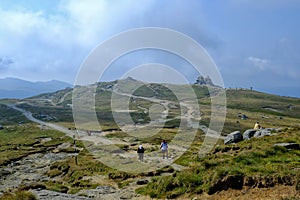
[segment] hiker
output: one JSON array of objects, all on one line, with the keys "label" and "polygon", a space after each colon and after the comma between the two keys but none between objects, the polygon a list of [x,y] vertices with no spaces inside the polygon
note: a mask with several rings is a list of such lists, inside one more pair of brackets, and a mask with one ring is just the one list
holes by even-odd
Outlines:
[{"label": "hiker", "polygon": [[261,128],[259,122],[256,122],[253,129],[255,130],[259,130]]},{"label": "hiker", "polygon": [[168,144],[166,140],[163,140],[160,147],[162,151],[163,159],[166,157],[167,159],[168,157]]},{"label": "hiker", "polygon": [[138,149],[137,150],[137,151],[139,158],[140,161],[143,162],[144,155],[144,151],[145,151],[142,145],[139,145]]}]

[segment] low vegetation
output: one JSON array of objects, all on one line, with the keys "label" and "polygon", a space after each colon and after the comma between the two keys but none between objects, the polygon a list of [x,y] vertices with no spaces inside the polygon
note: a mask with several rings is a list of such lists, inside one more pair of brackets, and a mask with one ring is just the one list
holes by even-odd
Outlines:
[{"label": "low vegetation", "polygon": [[[126,187],[135,180],[142,177],[152,178],[148,184],[137,189],[137,193],[155,198],[191,198],[205,193],[210,194],[229,189],[256,188],[266,188],[281,184],[295,187],[300,192],[300,175],[299,171],[300,155],[300,150],[288,150],[282,147],[273,147],[275,143],[288,142],[300,143],[300,104],[299,99],[265,94],[249,90],[227,90],[227,113],[222,135],[226,135],[237,130],[242,132],[253,127],[255,122],[259,121],[262,126],[269,128],[279,128],[270,137],[256,138],[231,145],[224,145],[220,138],[214,149],[205,157],[199,157],[198,153],[203,141],[204,135],[203,131],[199,130],[191,146],[175,163],[184,169],[176,172],[171,166],[152,172],[141,174],[131,174],[117,171],[106,166],[98,161],[87,151],[82,143],[78,141],[77,145],[81,150],[78,155],[76,164],[74,157],[52,163],[50,169],[46,174],[52,180],[38,184],[44,188],[65,193],[76,193],[81,190],[95,188],[100,185],[108,185],[121,188]],[[5,166],[10,163],[31,154],[52,152],[59,145],[65,143],[72,144],[73,139],[53,130],[44,129],[34,124],[29,123],[27,119],[18,112],[4,105],[17,102],[15,100],[0,101],[0,123],[4,128],[0,133],[0,167]],[[133,150],[139,142],[151,146],[146,152],[157,150],[162,138],[171,141],[177,133],[180,122],[176,117],[181,115],[176,96],[166,86],[157,84],[150,84],[138,88],[131,99],[129,107],[131,116],[136,124],[145,125],[150,121],[149,110],[155,103],[140,97],[153,97],[166,101],[174,101],[166,119],[170,119],[156,135],[136,141],[131,141],[130,148],[125,144],[120,144],[120,148],[126,151]],[[54,93],[44,94],[24,100],[26,103],[19,105],[24,109],[32,112],[36,118],[65,126],[75,130],[71,107],[72,89],[67,89]],[[96,111],[102,130],[106,132],[106,137],[116,140],[127,141],[129,136],[120,129],[113,119],[110,101],[112,94],[111,90],[116,82],[97,83],[96,94]],[[211,106],[209,90],[206,86],[192,85],[198,99],[201,113],[200,124],[208,126],[210,122]],[[36,199],[23,188],[13,193],[5,193],[0,199],[19,199],[20,195],[27,199]],[[181,85],[176,87],[176,93],[185,90],[187,86]],[[128,80],[128,87],[134,87],[134,80]],[[72,146],[62,151],[69,153],[73,151]],[[218,92],[219,88],[210,90],[213,94]],[[51,138],[50,141],[42,142],[43,138]],[[99,130],[91,126],[89,130]],[[170,173],[166,176],[161,176],[162,173]]]},{"label": "low vegetation", "polygon": [[235,189],[241,189],[245,186],[252,187],[272,187],[277,184],[294,185],[300,181],[299,172],[300,154],[300,150],[288,150],[283,147],[273,147],[274,144],[282,142],[293,142],[300,143],[300,129],[297,127],[292,129],[286,130],[274,136],[263,138],[253,139],[232,145],[225,145],[221,144],[216,147],[212,153],[200,160],[197,156],[197,148],[192,147],[185,157],[189,159],[187,163],[184,159],[180,159],[176,162],[185,165],[189,168],[167,177],[159,177],[153,178],[151,182],[145,187],[137,189],[137,193],[148,195],[153,198],[173,198],[184,195],[190,194],[191,196],[205,192],[211,194],[221,190],[226,190],[230,188]]},{"label": "low vegetation", "polygon": [[[16,161],[28,155],[35,153],[43,153],[48,151],[63,143],[73,141],[68,137],[63,134],[57,131],[51,130],[43,130],[36,125],[30,124],[23,124],[21,125],[15,125],[6,127],[2,130],[0,130],[0,166],[6,165],[11,163],[12,161]],[[50,138],[52,140],[44,143],[41,141],[45,138]]]},{"label": "low vegetation", "polygon": [[25,190],[18,190],[14,192],[7,192],[3,194],[0,198],[0,200],[37,200],[37,197],[33,194],[32,193]]},{"label": "low vegetation", "polygon": [[5,125],[10,125],[22,123],[26,123],[29,122],[28,119],[19,112],[13,109],[8,107],[7,105],[3,104],[2,105],[0,101],[0,124],[4,126]]}]

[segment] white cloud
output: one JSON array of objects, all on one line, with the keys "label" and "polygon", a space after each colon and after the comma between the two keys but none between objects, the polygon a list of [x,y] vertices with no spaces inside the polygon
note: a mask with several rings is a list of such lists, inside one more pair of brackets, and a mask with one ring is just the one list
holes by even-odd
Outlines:
[{"label": "white cloud", "polygon": [[[61,0],[57,5],[57,9],[53,9],[52,12],[47,12],[47,8],[36,9],[32,10],[29,4],[27,8],[21,7],[11,7],[5,10],[0,8],[0,57],[6,56],[14,58],[14,65],[7,74],[1,73],[2,77],[14,75],[28,79],[52,79],[53,77],[65,80],[72,81],[80,64],[90,51],[103,41],[115,34],[133,28],[148,26],[159,26],[182,29],[189,31],[195,24],[199,25],[199,18],[193,18],[193,20],[189,17],[192,13],[190,9],[198,12],[197,7],[198,3],[196,1],[189,4],[184,3],[180,1],[164,2],[149,0],[140,1],[128,0],[113,1],[103,0],[87,0],[83,1],[73,0]],[[207,37],[196,27],[194,31],[196,36],[201,36],[200,38],[205,41]],[[174,12],[178,9],[182,12],[180,16],[174,16]],[[72,70],[72,74],[63,72]],[[60,71],[64,73],[57,73]]]},{"label": "white cloud", "polygon": [[247,58],[252,64],[254,66],[260,70],[266,70],[268,67],[269,61],[266,59],[262,59],[257,57],[253,57],[251,56]]}]

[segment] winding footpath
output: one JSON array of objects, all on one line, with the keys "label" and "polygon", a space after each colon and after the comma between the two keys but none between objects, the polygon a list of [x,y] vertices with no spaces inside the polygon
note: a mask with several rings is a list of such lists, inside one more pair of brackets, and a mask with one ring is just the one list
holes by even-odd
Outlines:
[{"label": "winding footpath", "polygon": [[77,134],[75,133],[77,132],[68,129],[62,126],[60,126],[56,124],[45,122],[41,120],[37,119],[36,118],[32,116],[32,113],[24,109],[17,107],[18,104],[9,104],[7,106],[20,112],[29,120],[38,124],[46,126],[56,130],[64,133],[68,136],[72,137]]}]

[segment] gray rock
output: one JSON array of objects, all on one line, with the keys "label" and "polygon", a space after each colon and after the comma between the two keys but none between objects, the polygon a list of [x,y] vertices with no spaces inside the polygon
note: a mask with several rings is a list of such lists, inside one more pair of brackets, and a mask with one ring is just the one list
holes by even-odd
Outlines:
[{"label": "gray rock", "polygon": [[87,200],[91,199],[91,198],[80,196],[75,194],[71,194],[61,193],[53,191],[47,190],[30,190],[32,193],[36,195],[39,200],[75,200],[73,199],[80,200]]},{"label": "gray rock", "polygon": [[109,186],[98,186],[95,190],[102,194],[106,194],[115,193],[116,191],[117,190],[113,187]]},{"label": "gray rock", "polygon": [[244,140],[248,140],[253,137],[256,132],[257,131],[253,129],[250,129],[246,130],[243,134],[243,138]]},{"label": "gray rock", "polygon": [[2,169],[0,171],[0,177],[3,177],[11,174],[12,173],[8,170]]},{"label": "gray rock", "polygon": [[263,129],[261,130],[257,130],[254,135],[253,137],[260,138],[258,137],[270,136],[271,134],[271,132],[267,129]]},{"label": "gray rock", "polygon": [[90,198],[93,198],[98,197],[103,195],[107,195],[116,193],[116,189],[112,187],[108,186],[99,186],[95,189],[85,190],[79,192],[78,194],[86,196]]},{"label": "gray rock", "polygon": [[274,128],[266,128],[262,130],[264,130],[272,132],[277,130]]},{"label": "gray rock", "polygon": [[0,191],[5,191],[17,188],[21,185],[27,186],[37,182],[48,182],[49,178],[46,173],[50,168],[50,163],[51,163],[57,160],[62,160],[70,155],[63,153],[53,154],[49,154],[35,153],[37,154],[32,154],[25,157],[15,162],[10,164],[8,168],[0,169]]},{"label": "gray rock", "polygon": [[241,135],[240,131],[236,131],[234,132],[233,132],[227,135],[224,140],[224,144],[238,143],[239,142],[243,140],[243,136]]},{"label": "gray rock", "polygon": [[284,147],[288,149],[292,149],[299,150],[300,149],[300,145],[297,143],[278,143],[273,145],[275,148],[275,146],[279,146]]}]

